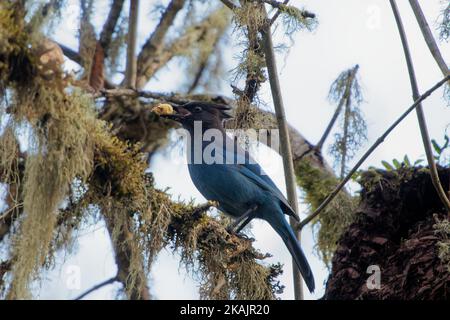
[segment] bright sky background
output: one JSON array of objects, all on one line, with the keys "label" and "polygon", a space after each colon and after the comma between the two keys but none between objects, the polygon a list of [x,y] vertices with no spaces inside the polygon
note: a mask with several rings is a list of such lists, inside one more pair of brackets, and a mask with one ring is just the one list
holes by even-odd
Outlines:
[{"label": "bright sky background", "polygon": [[[295,43],[287,56],[279,55],[278,62],[282,90],[288,121],[313,143],[319,139],[334,110],[326,99],[330,85],[340,72],[356,64],[360,65],[359,73],[365,101],[362,107],[368,124],[368,142],[357,155],[361,155],[376,139],[412,102],[410,86],[400,41],[388,0],[307,0],[290,2],[294,5],[304,7],[317,14],[319,25],[315,33],[301,32],[294,36]],[[61,264],[48,274],[37,293],[40,299],[70,299],[115,274],[115,269],[109,237],[104,227],[100,224],[88,230],[81,231],[74,255],[60,256]],[[179,264],[179,257],[163,249],[148,280],[152,294],[158,299],[198,299],[196,275],[189,275]],[[414,112],[413,112],[370,157],[363,167],[380,166],[381,160],[401,159],[406,153],[411,160],[425,158]],[[157,187],[170,187],[170,193],[176,198],[189,199],[193,196],[199,204],[205,201],[193,186],[178,149],[154,157],[150,169],[155,174]],[[423,92],[441,79],[442,75],[430,54],[418,27],[407,0],[399,0],[398,3],[410,43],[420,88]],[[265,252],[270,252],[274,255],[270,262],[284,262],[284,273],[280,280],[286,287],[282,299],[293,299],[290,255],[280,239],[264,222],[254,221],[252,233],[257,240],[255,246]],[[443,92],[442,88],[425,102],[424,106],[431,137],[442,141],[450,119],[450,109],[442,98]],[[302,245],[307,254],[315,275],[317,290],[313,295],[306,292],[306,299],[316,299],[323,295],[327,271],[314,252],[314,242],[311,230],[307,229],[303,234]],[[60,26],[56,28],[55,39],[77,49],[76,29],[77,23],[74,12],[77,1],[73,1]],[[177,65],[173,64],[147,86],[153,91],[169,92],[176,89],[182,78]],[[139,30],[141,44],[153,30],[156,21],[149,19],[149,1],[141,1]],[[272,171],[275,165],[271,164],[271,176],[282,191],[284,188],[281,157],[267,150],[261,154],[265,158],[269,157],[279,170]],[[439,0],[422,0],[421,5],[433,30],[442,5]],[[114,299],[117,285],[106,287],[89,295],[89,299]],[[71,289],[69,278],[75,268],[81,272],[80,289]],[[261,89],[262,99],[271,106],[270,88],[266,82]],[[450,45],[441,42],[440,46],[445,59],[450,60]],[[224,91],[218,93],[230,96],[229,79],[225,79]],[[275,42],[290,41],[277,32]],[[236,61],[230,58],[228,62],[231,70],[235,65]],[[307,213],[307,206],[301,205],[301,213]],[[234,47],[230,51],[230,57],[240,48]],[[99,0],[96,5],[106,5],[106,0]],[[73,68],[74,64],[68,63],[67,68]]]}]

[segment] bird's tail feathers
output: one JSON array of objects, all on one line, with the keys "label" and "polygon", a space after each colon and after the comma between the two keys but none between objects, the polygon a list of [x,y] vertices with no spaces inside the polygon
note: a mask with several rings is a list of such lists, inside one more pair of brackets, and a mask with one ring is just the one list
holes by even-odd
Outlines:
[{"label": "bird's tail feathers", "polygon": [[270,216],[274,219],[267,219],[270,224],[279,235],[282,239],[292,256],[310,292],[314,292],[315,287],[315,283],[313,275],[311,269],[307,260],[303,252],[291,227],[288,223],[284,217],[285,216],[280,212],[280,217],[276,217],[276,213]]}]

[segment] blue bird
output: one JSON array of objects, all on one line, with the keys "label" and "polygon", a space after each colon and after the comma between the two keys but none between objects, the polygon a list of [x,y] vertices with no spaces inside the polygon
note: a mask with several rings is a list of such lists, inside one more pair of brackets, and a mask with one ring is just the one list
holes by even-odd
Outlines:
[{"label": "blue bird", "polygon": [[259,164],[244,150],[226,135],[223,125],[223,121],[231,117],[227,112],[230,108],[226,105],[202,102],[190,102],[183,105],[172,105],[174,111],[158,114],[179,122],[189,132],[188,147],[188,167],[191,178],[195,186],[205,198],[218,203],[218,209],[235,219],[232,228],[234,232],[238,232],[254,218],[259,218],[267,221],[282,239],[293,257],[311,293],[314,291],[315,285],[312,271],[291,227],[285,218],[284,213],[300,220],[281,192],[276,186],[269,176],[265,174]]}]

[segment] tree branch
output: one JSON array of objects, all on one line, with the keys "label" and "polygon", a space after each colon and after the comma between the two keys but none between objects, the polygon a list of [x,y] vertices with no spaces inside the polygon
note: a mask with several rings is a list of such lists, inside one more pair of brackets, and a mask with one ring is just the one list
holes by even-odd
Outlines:
[{"label": "tree branch", "polygon": [[75,300],[80,300],[91,293],[103,287],[118,281],[118,277],[117,275],[113,277],[98,284],[94,286],[90,289],[85,292],[74,299]]},{"label": "tree branch", "polygon": [[124,0],[114,0],[111,7],[108,17],[104,25],[100,35],[100,43],[106,55],[108,55],[108,50],[111,43],[112,35],[113,34],[119,18],[123,8]]},{"label": "tree branch", "polygon": [[222,3],[227,7],[232,10],[235,10],[238,6],[235,5],[232,1],[228,0],[221,0]]},{"label": "tree branch", "polygon": [[169,62],[173,58],[184,53],[195,43],[201,40],[206,33],[210,31],[215,20],[218,11],[215,11],[198,23],[190,27],[179,37],[159,51],[154,55],[149,55],[149,59],[145,60],[143,64],[144,58],[139,65],[139,72],[137,82],[137,88],[139,89],[143,88],[153,75]]},{"label": "tree branch", "polygon": [[[271,25],[273,25],[276,20],[282,12],[282,11],[279,7],[277,11],[271,19],[270,24]],[[287,5],[289,2],[289,0],[285,0],[283,3],[283,5]]]},{"label": "tree branch", "polygon": [[340,101],[338,106],[333,116],[328,125],[321,138],[315,147],[317,150],[321,150],[323,146],[325,141],[329,135],[341,111],[346,99],[350,96],[351,92],[351,88],[357,72],[359,68],[359,65],[356,65],[352,70],[347,80],[347,82],[344,95]]},{"label": "tree branch", "polygon": [[125,81],[125,85],[130,88],[135,88],[137,79],[137,63],[136,52],[137,32],[139,0],[130,0],[130,8],[129,29],[128,36],[127,53],[126,72]]},{"label": "tree branch", "polygon": [[[425,117],[421,103],[419,103],[416,109],[417,116],[426,155],[430,171],[431,178],[434,186],[449,215],[450,215],[450,201],[441,184],[434,159],[433,153]],[[399,31],[405,57],[407,64],[410,81],[414,100],[417,100],[420,96],[412,60],[408,43],[403,25],[395,0],[390,0],[391,5],[397,25]]]},{"label": "tree branch", "polygon": [[335,197],[355,173],[364,162],[373,152],[386,138],[395,128],[399,124],[406,118],[408,114],[414,110],[423,101],[428,97],[436,90],[446,83],[450,78],[450,74],[427,91],[421,96],[386,130],[366,152],[355,165],[346,176],[339,184],[320,205],[317,209],[300,223],[297,228],[301,230],[301,229],[319,215],[325,208]]},{"label": "tree branch", "polygon": [[147,81],[145,77],[144,78],[145,70],[149,68],[153,61],[156,55],[160,54],[160,52],[164,46],[164,40],[167,33],[169,29],[172,25],[178,13],[183,7],[185,3],[185,0],[172,0],[167,7],[160,20],[158,25],[150,37],[146,42],[143,47],[138,57],[138,65],[139,69],[138,74],[138,80],[137,87],[142,89]]},{"label": "tree branch", "polygon": [[[115,261],[118,269],[116,279],[123,284],[126,293],[127,292],[129,275],[132,268],[136,269],[136,266],[131,266],[132,256],[135,254],[129,240],[134,238],[129,226],[132,224],[132,217],[127,216],[126,223],[117,234],[117,239],[111,242],[115,253]],[[150,300],[150,295],[146,280],[146,275],[144,271],[144,263],[143,259],[139,259],[139,275],[136,276],[136,282],[131,289],[128,298],[131,300]],[[113,218],[109,217],[105,214],[103,214],[106,224],[106,226],[111,238],[114,233],[115,227],[115,222]]]},{"label": "tree branch", "polygon": [[[283,160],[287,193],[289,202],[297,214],[298,212],[298,205],[295,176],[292,152],[289,136],[288,126],[286,118],[278,75],[274,50],[271,35],[270,25],[265,8],[263,8],[263,11],[267,20],[262,32],[263,42],[263,46],[273,100],[280,134],[281,152]],[[294,260],[293,259],[294,291],[296,300],[303,300],[303,286],[301,276]],[[295,226],[295,221],[291,216],[290,219],[291,225]],[[300,240],[300,235],[297,231],[296,237]]]},{"label": "tree branch", "polygon": [[444,76],[448,75],[450,71],[443,57],[435,40],[431,31],[421,8],[417,0],[409,0],[410,4],[422,33],[422,34],[429,49],[436,62]]}]

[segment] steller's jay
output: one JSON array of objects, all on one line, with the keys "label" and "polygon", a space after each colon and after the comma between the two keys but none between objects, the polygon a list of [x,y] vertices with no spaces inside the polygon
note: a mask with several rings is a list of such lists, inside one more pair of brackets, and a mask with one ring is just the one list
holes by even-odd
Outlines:
[{"label": "steller's jay", "polygon": [[162,116],[177,121],[189,132],[188,149],[188,167],[191,178],[195,186],[206,199],[217,202],[220,210],[237,220],[233,225],[234,231],[238,232],[255,217],[267,221],[283,240],[294,259],[310,291],[314,291],[315,285],[312,271],[291,227],[285,218],[285,214],[298,218],[286,199],[270,178],[250,156],[247,152],[238,146],[226,135],[223,125],[223,120],[231,118],[227,113],[230,108],[226,105],[202,102],[190,102],[184,105],[174,106],[161,105],[153,109]]}]

